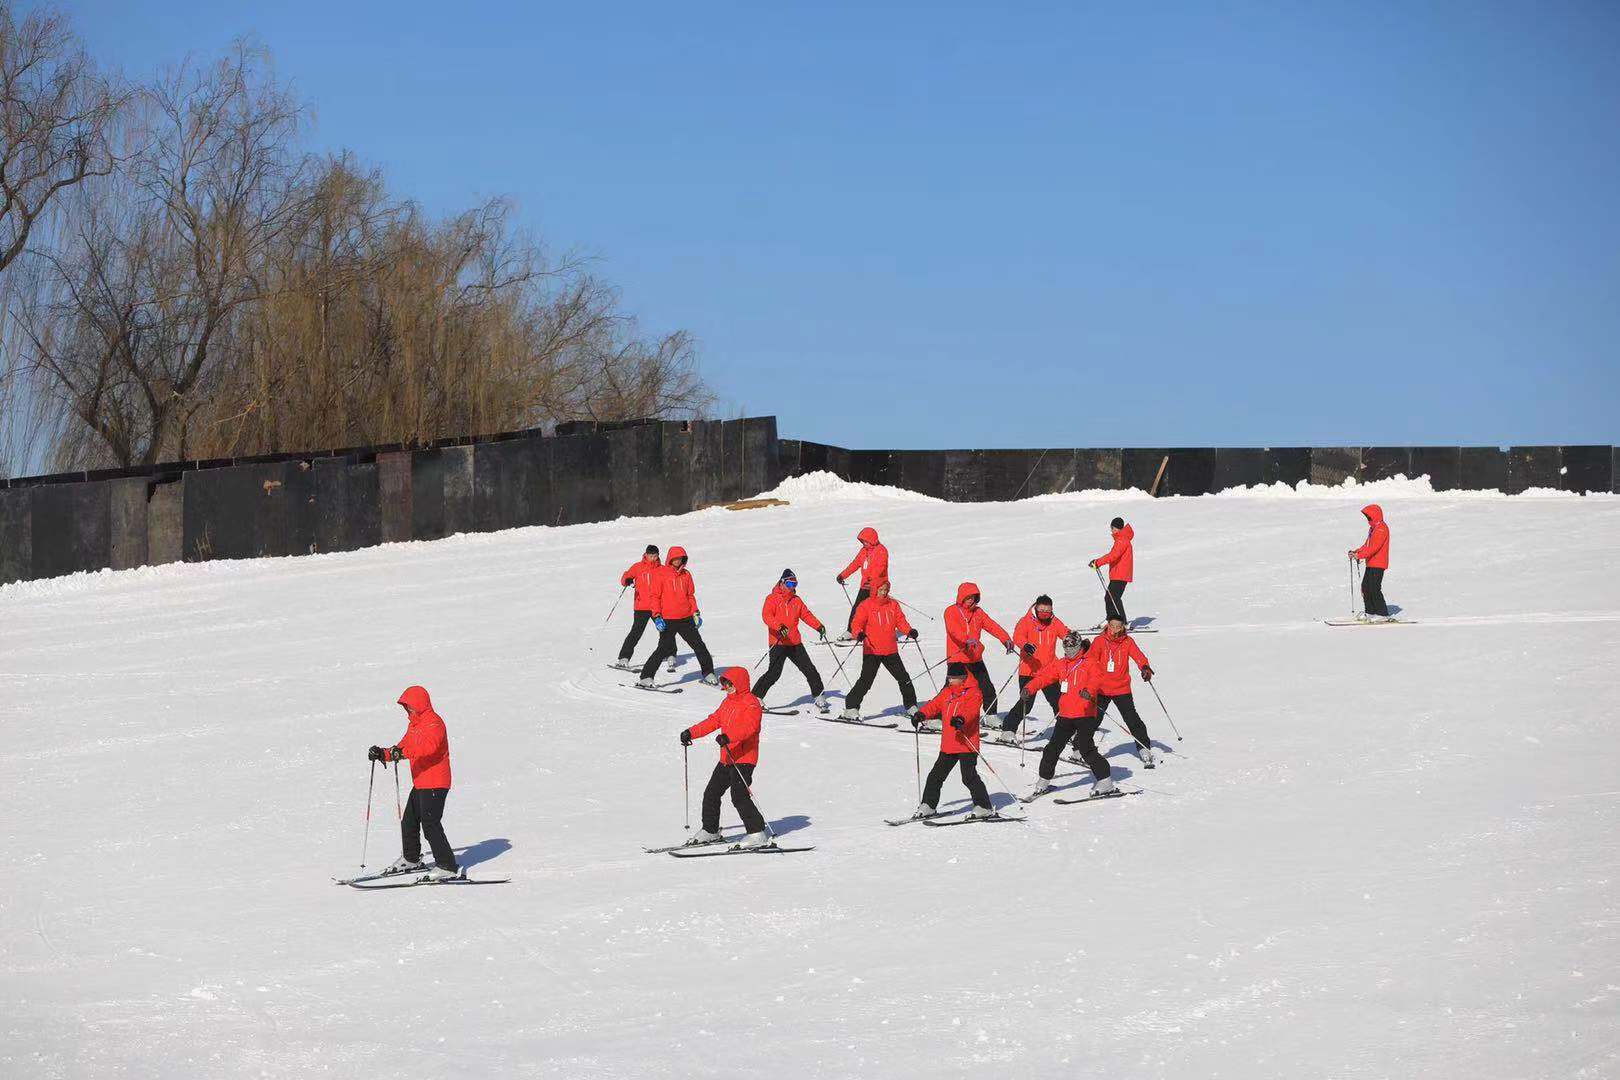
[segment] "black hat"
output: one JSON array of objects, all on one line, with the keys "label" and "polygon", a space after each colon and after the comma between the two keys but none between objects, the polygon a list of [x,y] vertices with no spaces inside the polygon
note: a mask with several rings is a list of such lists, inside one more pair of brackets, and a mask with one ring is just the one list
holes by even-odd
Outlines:
[{"label": "black hat", "polygon": [[797,581],[797,576],[791,568],[785,568],[782,572],[778,580],[785,581],[791,579]]},{"label": "black hat", "polygon": [[958,662],[952,662],[947,665],[947,679],[958,678],[965,678],[968,673],[966,664]]},{"label": "black hat", "polygon": [[1120,517],[1114,517],[1110,523],[1110,529],[1122,529],[1124,526],[1124,520]]},{"label": "black hat", "polygon": [[660,550],[657,545],[652,545],[650,544],[645,548],[644,555],[660,555]]},{"label": "black hat", "polygon": [[1049,607],[1053,606],[1053,600],[1049,595],[1041,594],[1035,599],[1035,606],[1040,606],[1044,605]]}]

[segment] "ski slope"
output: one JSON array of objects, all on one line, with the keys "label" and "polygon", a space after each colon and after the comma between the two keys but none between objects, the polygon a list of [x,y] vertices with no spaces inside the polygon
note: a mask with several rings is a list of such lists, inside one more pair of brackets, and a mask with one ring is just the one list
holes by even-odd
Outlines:
[{"label": "ski slope", "polygon": [[[6,883],[0,891],[0,1077],[1375,1077],[1564,1078],[1620,1075],[1620,778],[1615,681],[1620,641],[1620,499],[1432,494],[1421,481],[1331,492],[1268,490],[1182,500],[1099,493],[958,506],[817,477],[785,484],[788,507],[480,535],[309,558],[151,568],[0,587],[0,762]],[[636,693],[608,666],[628,621],[628,601],[602,630],[620,572],[648,542],[689,548],[710,646],[721,664],[753,664],[766,646],[758,606],[784,566],[822,618],[841,624],[844,598],[833,580],[869,523],[892,549],[895,596],[939,614],[963,578],[979,582],[987,611],[1008,626],[1041,590],[1072,625],[1091,625],[1102,605],[1086,560],[1103,552],[1114,513],[1137,527],[1137,577],[1126,606],[1162,631],[1140,639],[1185,742],[1138,683],[1138,704],[1166,759],[1147,773],[1108,727],[1116,778],[1146,795],[1094,805],[1031,804],[1026,824],[940,829],[883,826],[917,802],[913,738],[796,717],[767,717],[755,792],[785,842],[817,845],[809,854],[679,860],[640,849],[684,839],[679,731],[714,707],[719,693],[695,684],[678,697]],[[513,878],[492,888],[414,888],[367,894],[331,884],[360,865],[368,746],[400,737],[399,691],[423,683],[450,729],[455,777],[445,828],[475,876]],[[1320,621],[1349,612],[1345,550],[1361,542],[1368,498],[1383,503],[1394,534],[1386,593],[1418,626],[1332,629]],[[369,864],[398,855],[391,776],[375,789]],[[987,784],[1027,790],[1036,759],[992,748]],[[692,749],[692,809],[715,757],[708,740]],[[867,712],[898,704],[893,685],[879,678]],[[940,624],[918,620],[930,659],[940,657]],[[1083,769],[1061,766],[1059,784],[1084,793]],[[804,694],[790,667],[773,703]]]}]

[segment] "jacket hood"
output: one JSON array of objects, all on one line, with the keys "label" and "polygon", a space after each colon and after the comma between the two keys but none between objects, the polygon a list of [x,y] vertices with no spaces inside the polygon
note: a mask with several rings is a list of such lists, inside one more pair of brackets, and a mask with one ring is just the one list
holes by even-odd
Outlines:
[{"label": "jacket hood", "polygon": [[734,694],[750,693],[751,689],[751,678],[748,669],[740,666],[736,666],[723,670],[721,677],[732,684]]},{"label": "jacket hood", "polygon": [[1119,536],[1128,542],[1134,540],[1134,529],[1131,525],[1127,523],[1118,530]]},{"label": "jacket hood", "polygon": [[959,585],[956,596],[958,604],[962,603],[969,597],[981,593],[979,588],[974,582],[964,582]]},{"label": "jacket hood", "polygon": [[876,545],[879,541],[878,533],[871,527],[864,527],[857,535],[858,540],[867,545]]},{"label": "jacket hood", "polygon": [[678,546],[674,546],[669,549],[667,554],[666,565],[671,564],[677,559],[688,557],[685,548]]},{"label": "jacket hood", "polygon": [[423,687],[414,685],[407,688],[398,699],[398,703],[406,707],[413,715],[432,712],[432,704],[429,694]]},{"label": "jacket hood", "polygon": [[1378,504],[1370,504],[1362,508],[1361,512],[1366,516],[1370,523],[1374,525],[1383,523],[1383,512],[1381,508]]}]

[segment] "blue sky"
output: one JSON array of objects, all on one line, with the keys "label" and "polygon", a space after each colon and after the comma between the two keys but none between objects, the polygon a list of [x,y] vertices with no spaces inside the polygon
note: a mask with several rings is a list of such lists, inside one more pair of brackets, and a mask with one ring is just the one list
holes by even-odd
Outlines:
[{"label": "blue sky", "polygon": [[1015,4],[538,4],[65,0],[95,53],[135,73],[254,34],[313,108],[315,146],[350,149],[385,170],[394,189],[439,210],[510,194],[524,223],[556,245],[590,252],[650,331],[687,327],[701,340],[703,369],[731,410],[778,414],[784,434],[861,447],[1620,442],[1620,5],[1612,3]]}]

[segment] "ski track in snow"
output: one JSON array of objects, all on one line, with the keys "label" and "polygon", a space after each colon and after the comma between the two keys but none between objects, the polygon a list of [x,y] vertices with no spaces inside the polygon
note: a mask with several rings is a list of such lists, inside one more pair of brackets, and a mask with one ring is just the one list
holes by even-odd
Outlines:
[{"label": "ski track in snow", "polygon": [[[1614,738],[1620,612],[1620,500],[1437,495],[1410,481],[1335,492],[1270,490],[1164,501],[1088,492],[1002,504],[952,504],[814,479],[782,492],[794,506],[462,537],[311,558],[148,568],[0,587],[0,773],[10,780],[2,836],[11,874],[0,896],[0,1076],[557,1077],[983,1077],[1598,1077],[1620,1075],[1620,754]],[[1030,803],[1018,829],[885,827],[916,803],[914,739],[796,716],[767,717],[756,794],[784,842],[818,847],[790,857],[679,860],[639,850],[684,839],[679,731],[719,703],[683,650],[673,697],[636,693],[610,664],[628,623],[628,599],[603,629],[618,573],[648,541],[688,547],[716,663],[752,665],[766,646],[758,606],[783,566],[796,568],[809,604],[834,628],[847,611],[834,577],[870,523],[891,547],[896,595],[938,616],[961,579],[980,583],[988,611],[1009,628],[1037,592],[1050,592],[1070,625],[1091,626],[1102,606],[1086,560],[1107,549],[1106,520],[1118,511],[1136,525],[1138,577],[1125,604],[1161,632],[1140,639],[1185,741],[1177,742],[1150,691],[1137,684],[1137,703],[1166,760],[1146,772],[1112,722],[1101,740],[1122,784],[1149,794],[1093,806]],[[475,876],[513,878],[499,889],[402,889],[366,895],[330,884],[359,866],[369,745],[399,738],[399,690],[426,684],[450,729],[455,776],[445,827]],[[1322,626],[1350,609],[1345,552],[1365,535],[1357,508],[1371,496],[1386,504],[1395,537],[1386,593],[1417,625],[1374,629]],[[392,772],[377,771],[367,865],[398,854]],[[1019,795],[1033,782],[1038,754],[993,747],[985,761]],[[716,756],[707,739],[691,748],[692,813]],[[801,677],[789,666],[771,705],[808,709]],[[893,709],[899,697],[881,676],[865,711]],[[812,653],[836,699],[847,687],[819,646]],[[915,615],[929,658],[939,659],[940,625]],[[1063,764],[1056,785],[1073,798],[1090,774]],[[954,775],[943,802],[967,807]],[[1013,662],[992,651],[998,685]]]}]

